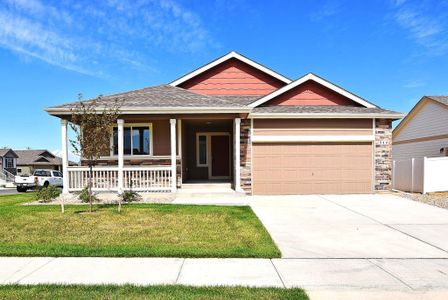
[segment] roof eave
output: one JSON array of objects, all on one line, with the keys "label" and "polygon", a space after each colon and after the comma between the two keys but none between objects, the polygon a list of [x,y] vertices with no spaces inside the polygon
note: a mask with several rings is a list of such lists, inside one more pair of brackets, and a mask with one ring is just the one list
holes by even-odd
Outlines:
[{"label": "roof eave", "polygon": [[304,119],[302,118],[310,119],[317,118],[321,119],[330,118],[339,118],[343,119],[350,118],[357,118],[355,119],[364,118],[369,119],[376,118],[389,119],[396,120],[405,117],[405,114],[398,113],[394,114],[388,113],[250,113],[248,118],[253,119]]},{"label": "roof eave", "polygon": [[[252,109],[249,107],[147,107],[149,108],[141,107],[122,107],[120,110],[120,114],[180,114],[187,113],[191,114],[212,113],[249,113]],[[71,108],[53,108],[45,108],[45,111],[49,114],[54,116],[63,115],[71,115],[72,113]],[[104,109],[100,107],[96,110],[100,112]]]}]

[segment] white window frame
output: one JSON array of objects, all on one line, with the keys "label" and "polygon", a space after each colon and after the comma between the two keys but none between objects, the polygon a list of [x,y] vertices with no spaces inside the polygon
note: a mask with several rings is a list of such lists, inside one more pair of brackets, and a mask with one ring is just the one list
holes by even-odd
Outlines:
[{"label": "white window frame", "polygon": [[[196,166],[199,167],[208,167],[209,165],[209,143],[210,138],[209,137],[210,135],[206,133],[202,132],[197,132],[196,135]],[[200,162],[199,145],[199,137],[201,136],[205,136],[206,146],[206,162],[205,164],[201,164]]]},{"label": "white window frame", "polygon": [[[133,158],[138,157],[152,157],[153,155],[153,128],[152,123],[124,123],[124,128],[131,128],[131,154],[125,154],[124,157],[131,157]],[[132,153],[133,148],[132,129],[134,127],[146,127],[149,129],[150,139],[149,151],[149,155],[145,155],[145,154],[141,155]],[[113,138],[114,138],[113,134],[113,130],[119,126],[115,125],[114,125],[111,133],[110,142],[110,156],[113,157],[118,157],[118,155],[114,154],[114,149]],[[124,130],[123,133],[124,135]]]}]

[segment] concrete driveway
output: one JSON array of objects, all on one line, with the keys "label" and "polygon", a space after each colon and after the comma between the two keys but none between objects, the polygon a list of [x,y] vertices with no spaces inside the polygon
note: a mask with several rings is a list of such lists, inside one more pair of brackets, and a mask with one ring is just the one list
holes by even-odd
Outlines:
[{"label": "concrete driveway", "polygon": [[280,249],[284,258],[417,258],[448,258],[448,210],[426,205],[389,194],[376,194],[374,195],[329,195],[252,197],[250,201],[251,206],[269,232]]},{"label": "concrete driveway", "polygon": [[297,286],[305,288],[312,299],[448,299],[448,211],[388,194],[378,195],[330,195],[259,197],[251,197],[250,204],[282,252],[282,259],[272,261],[286,286]]}]

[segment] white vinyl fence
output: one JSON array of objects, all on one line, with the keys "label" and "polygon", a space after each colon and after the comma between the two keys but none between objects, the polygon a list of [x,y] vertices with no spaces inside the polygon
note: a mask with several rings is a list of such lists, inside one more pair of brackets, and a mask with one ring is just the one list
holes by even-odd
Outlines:
[{"label": "white vinyl fence", "polygon": [[433,192],[448,191],[448,157],[434,157],[430,158],[425,157],[421,158],[414,158],[406,160],[393,160],[393,189],[409,192],[417,192],[424,193]]}]

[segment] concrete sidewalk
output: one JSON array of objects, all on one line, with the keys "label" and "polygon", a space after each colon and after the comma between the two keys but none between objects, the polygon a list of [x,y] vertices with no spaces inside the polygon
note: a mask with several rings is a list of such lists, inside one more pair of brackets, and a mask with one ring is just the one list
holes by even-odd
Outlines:
[{"label": "concrete sidewalk", "polygon": [[213,259],[153,258],[55,258],[0,257],[0,284],[41,284],[45,283],[62,284],[134,284],[141,285],[176,284],[198,286],[214,286],[219,285],[265,287],[303,287],[313,299],[407,299],[446,299],[448,295],[448,259]]}]

